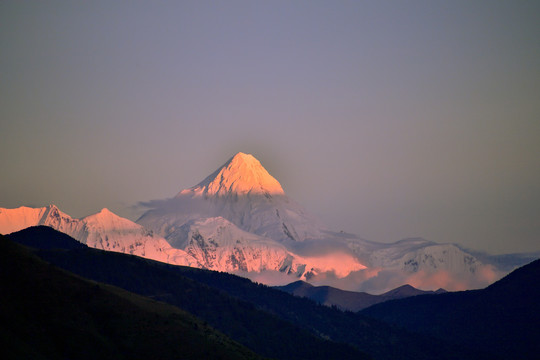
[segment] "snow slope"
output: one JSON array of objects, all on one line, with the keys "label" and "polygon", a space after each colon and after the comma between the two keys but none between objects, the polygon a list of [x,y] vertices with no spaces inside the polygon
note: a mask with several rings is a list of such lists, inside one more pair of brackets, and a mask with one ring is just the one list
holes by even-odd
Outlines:
[{"label": "snow slope", "polygon": [[311,238],[320,238],[323,226],[300,206],[286,196],[281,186],[262,166],[259,161],[249,154],[238,153],[217,170],[194,187],[180,191],[174,198],[165,201],[142,215],[136,222],[173,241],[169,235],[185,223],[202,218],[223,217],[243,230],[281,242],[300,241]]},{"label": "snow slope", "polygon": [[79,219],[73,219],[53,205],[41,208],[0,209],[0,233],[5,234],[21,230],[29,226],[46,225],[65,233],[85,244],[94,248],[131,254],[177,265],[185,265],[219,271],[242,272],[278,271],[302,279],[313,274],[330,271],[345,277],[351,272],[365,267],[351,256],[345,261],[331,257],[300,257],[289,251],[281,243],[242,230],[227,220],[220,217],[192,220],[177,229],[171,236],[173,246],[164,238],[127,219],[118,216],[107,209],[103,209],[98,213]]},{"label": "snow slope", "polygon": [[21,230],[30,226],[45,225],[67,234],[84,244],[94,248],[130,254],[180,265],[186,265],[190,263],[189,258],[184,251],[172,248],[164,238],[155,235],[141,226],[127,219],[118,216],[106,209],[102,209],[99,213],[80,219],[74,219],[61,211],[54,205],[51,205],[46,207],[38,208],[21,207],[16,209],[6,209],[0,208],[0,233],[5,234]]},{"label": "snow slope", "polygon": [[177,230],[183,235],[171,234],[174,239],[183,238],[182,242],[170,242],[174,246],[183,249],[192,257],[197,260],[197,267],[230,272],[245,272],[278,271],[304,279],[312,274],[331,271],[341,276],[345,276],[352,272],[365,267],[352,257],[343,261],[332,261],[332,257],[308,258],[299,256],[293,253],[280,243],[264,237],[241,230],[226,219],[218,217],[190,221]]}]

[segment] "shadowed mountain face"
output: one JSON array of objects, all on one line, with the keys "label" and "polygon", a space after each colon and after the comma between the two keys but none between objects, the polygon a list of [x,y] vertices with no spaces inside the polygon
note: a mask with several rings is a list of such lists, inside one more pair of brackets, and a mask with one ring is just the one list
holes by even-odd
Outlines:
[{"label": "shadowed mountain face", "polygon": [[341,309],[356,312],[376,304],[390,300],[403,298],[420,295],[444,293],[446,291],[442,289],[435,291],[423,291],[415,288],[409,285],[404,285],[380,295],[374,295],[363,292],[346,291],[328,286],[314,286],[308,283],[302,281],[298,281],[287,285],[274,287],[275,288],[297,296],[304,297],[311,299],[318,303],[329,306],[336,306]]},{"label": "shadowed mountain face", "polygon": [[82,249],[87,248],[87,246],[77,241],[72,241],[74,240],[71,236],[53,229],[53,228],[46,226],[33,226],[9,235],[9,239],[20,244],[33,248],[38,248],[46,250],[49,249],[64,249],[68,250],[77,249]]},{"label": "shadowed mountain face", "polygon": [[[112,286],[91,282],[51,266],[34,255],[26,248],[12,242],[0,235],[0,334],[3,344],[0,351],[3,359],[171,359],[175,358],[256,359],[262,358],[216,331],[191,315],[175,307],[133,294]],[[39,240],[44,247],[56,248],[60,245],[71,249],[80,248],[76,243],[68,244],[63,234],[55,233],[56,243],[51,245]],[[20,240],[34,237],[39,230],[16,237]],[[53,235],[46,229],[47,237]]]},{"label": "shadowed mountain face", "polygon": [[186,267],[173,266],[119,253],[107,252],[89,248],[68,250],[36,250],[36,254],[47,261],[84,277],[118,286],[133,292],[175,305],[194,314],[237,341],[265,356],[284,359],[291,359],[366,358],[366,352],[376,359],[478,359],[494,357],[463,347],[450,346],[443,341],[410,334],[362,316],[319,305],[309,300],[296,297],[233,275]]},{"label": "shadowed mountain face", "polygon": [[363,314],[420,333],[440,338],[461,345],[474,346],[479,349],[499,354],[505,358],[537,359],[540,352],[540,289],[537,284],[540,277],[540,259],[516,270],[485,289],[443,294],[436,296],[422,296],[392,301],[376,305],[361,312]]}]

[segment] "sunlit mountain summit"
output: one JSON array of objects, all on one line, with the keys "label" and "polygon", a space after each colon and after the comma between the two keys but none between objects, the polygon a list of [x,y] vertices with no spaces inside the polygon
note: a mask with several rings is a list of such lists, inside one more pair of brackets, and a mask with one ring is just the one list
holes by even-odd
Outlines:
[{"label": "sunlit mountain summit", "polygon": [[182,242],[183,234],[176,231],[183,225],[191,221],[218,217],[222,217],[242,230],[280,242],[301,241],[308,239],[321,237],[322,224],[286,195],[278,181],[272,177],[256,158],[251,155],[239,152],[196,186],[181,191],[173,198],[146,212],[136,222],[158,233],[173,243]]},{"label": "sunlit mountain summit", "polygon": [[284,195],[284,192],[279,182],[268,173],[268,172],[253,155],[239,152],[213,173],[195,186],[189,189],[183,190],[176,196],[177,198],[185,195],[202,196],[207,197],[216,196],[261,195],[267,196],[276,195]]}]

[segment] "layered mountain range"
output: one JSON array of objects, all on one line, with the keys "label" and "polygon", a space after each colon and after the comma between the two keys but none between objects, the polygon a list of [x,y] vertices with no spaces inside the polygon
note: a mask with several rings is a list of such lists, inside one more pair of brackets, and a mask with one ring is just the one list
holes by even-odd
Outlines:
[{"label": "layered mountain range", "polygon": [[[539,260],[523,267],[483,290],[421,295],[427,293],[405,286],[379,296],[388,299],[408,298],[387,301],[360,312],[343,312],[334,307],[327,307],[227,273],[171,265],[134,256],[89,248],[76,240],[47,226],[35,226],[0,238],[1,291],[0,308],[5,321],[0,324],[0,331],[6,344],[1,350],[5,358],[45,358],[49,359],[146,357],[159,358],[242,358],[258,358],[242,345],[266,358],[285,359],[434,359],[536,359],[539,352],[538,309],[539,293],[534,284],[540,271]],[[288,286],[289,290],[314,289],[303,294],[341,306],[369,294],[355,294],[330,288],[314,288],[307,283],[297,282]],[[223,333],[217,334],[209,325]]]},{"label": "layered mountain range", "polygon": [[120,217],[105,209],[96,214],[79,219],[73,219],[53,205],[41,208],[0,209],[0,233],[6,234],[36,225],[46,225],[65,233],[90,247],[136,255],[177,265],[184,265],[239,274],[263,283],[279,285],[298,280],[304,280],[316,285],[332,285],[342,289],[382,292],[407,283],[426,290],[442,288],[453,290],[481,287],[493,282],[509,271],[508,263],[518,266],[531,261],[531,256],[509,256],[492,263],[489,256],[484,256],[481,261],[478,256],[453,244],[440,244],[419,238],[403,240],[389,244],[371,242],[352,234],[332,232],[285,194],[279,182],[268,173],[256,158],[248,154],[238,153],[197,185],[180,191],[174,198],[150,202],[148,210],[135,222]]},{"label": "layered mountain range", "polygon": [[308,298],[320,304],[331,306],[335,306],[343,310],[357,312],[373,305],[391,300],[399,299],[421,295],[432,294],[439,294],[447,292],[443,289],[439,289],[436,291],[425,291],[417,289],[407,284],[379,295],[374,295],[364,292],[359,292],[347,291],[328,286],[314,286],[306,282],[300,280],[284,286],[277,286],[275,288],[286,292],[296,296]]}]

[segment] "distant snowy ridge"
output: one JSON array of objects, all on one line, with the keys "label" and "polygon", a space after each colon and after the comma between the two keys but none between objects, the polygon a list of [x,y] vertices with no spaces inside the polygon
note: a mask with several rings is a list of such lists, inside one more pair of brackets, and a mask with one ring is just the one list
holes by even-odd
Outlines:
[{"label": "distant snowy ridge", "polygon": [[332,271],[341,276],[346,276],[351,272],[366,268],[351,256],[347,262],[329,261],[332,257],[313,258],[297,256],[280,243],[242,230],[224,218],[216,217],[187,222],[179,230],[182,234],[183,242],[170,242],[175,246],[185,250],[189,255],[198,260],[197,267],[232,272],[240,271],[253,272],[259,272],[267,270],[282,272],[300,278],[305,278],[317,273]]},{"label": "distant snowy ridge", "polygon": [[164,238],[127,219],[118,216],[107,209],[81,219],[73,219],[53,205],[41,208],[22,207],[17,209],[0,209],[0,233],[5,234],[21,230],[30,226],[45,225],[67,234],[90,247],[111,251],[126,253],[177,265],[184,265],[220,271],[243,272],[278,271],[302,279],[318,273],[332,271],[345,276],[364,267],[352,258],[346,265],[338,261],[329,261],[331,258],[306,258],[298,256],[288,250],[281,244],[266,238],[243,231],[225,219],[221,218],[208,218],[190,222],[178,229],[185,239],[184,243],[173,243],[174,247]]},{"label": "distant snowy ridge", "polygon": [[440,244],[420,238],[413,238],[405,239],[392,243],[375,243],[355,238],[357,239],[349,239],[348,246],[355,251],[358,256],[364,258],[366,263],[373,267],[379,267],[389,269],[400,269],[406,272],[412,273],[422,270],[434,272],[440,270],[450,271],[455,273],[464,272],[474,273],[482,263],[471,254],[463,250],[455,244]]},{"label": "distant snowy ridge", "polygon": [[98,213],[79,219],[75,219],[59,210],[54,204],[40,208],[21,207],[16,209],[6,209],[0,208],[0,233],[5,234],[21,230],[30,226],[45,225],[67,234],[90,247],[140,256],[160,261],[183,265],[189,265],[189,258],[184,251],[172,248],[163,237],[156,236],[141,226],[127,219],[119,217],[107,209],[103,209]]}]

